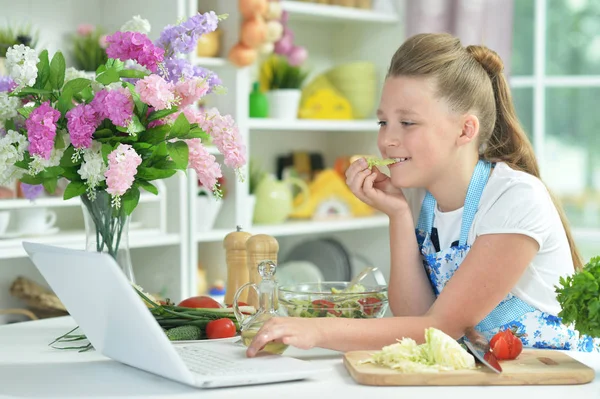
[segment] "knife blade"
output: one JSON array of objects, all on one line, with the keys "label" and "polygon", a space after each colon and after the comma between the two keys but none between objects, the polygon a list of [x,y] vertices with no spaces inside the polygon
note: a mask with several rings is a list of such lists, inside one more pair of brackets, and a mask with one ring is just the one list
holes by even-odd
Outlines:
[{"label": "knife blade", "polygon": [[501,373],[502,369],[496,357],[490,349],[489,341],[480,333],[471,327],[465,330],[464,343],[471,352],[478,360],[496,373]]}]

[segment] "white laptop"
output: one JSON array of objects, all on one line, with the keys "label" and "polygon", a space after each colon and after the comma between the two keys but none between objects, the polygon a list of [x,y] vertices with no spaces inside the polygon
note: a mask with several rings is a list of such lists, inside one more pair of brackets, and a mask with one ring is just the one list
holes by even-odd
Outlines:
[{"label": "white laptop", "polygon": [[39,244],[24,242],[23,245],[33,262],[97,351],[110,358],[133,367],[192,386],[204,388],[246,385],[298,380],[320,373],[329,368],[311,362],[280,355],[263,354],[253,358],[246,358],[246,348],[239,343],[202,341],[194,344],[174,344],[169,340],[140,297],[133,289],[113,258],[105,254],[63,248]]}]

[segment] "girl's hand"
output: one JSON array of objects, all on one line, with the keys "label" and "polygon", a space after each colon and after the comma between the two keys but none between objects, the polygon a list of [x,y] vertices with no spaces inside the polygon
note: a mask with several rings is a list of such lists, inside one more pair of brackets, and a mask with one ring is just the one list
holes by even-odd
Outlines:
[{"label": "girl's hand", "polygon": [[313,319],[293,317],[275,317],[266,321],[253,339],[246,352],[248,357],[253,357],[270,342],[275,342],[293,346],[302,349],[310,349],[319,345],[319,339],[323,334],[320,333],[320,329],[317,318]]},{"label": "girl's hand", "polygon": [[346,182],[349,187],[356,197],[368,205],[386,214],[391,217],[405,211],[409,211],[409,206],[401,190],[393,186],[389,177],[379,171],[377,167],[374,166],[369,170],[366,159],[360,158],[351,164],[346,171]]}]

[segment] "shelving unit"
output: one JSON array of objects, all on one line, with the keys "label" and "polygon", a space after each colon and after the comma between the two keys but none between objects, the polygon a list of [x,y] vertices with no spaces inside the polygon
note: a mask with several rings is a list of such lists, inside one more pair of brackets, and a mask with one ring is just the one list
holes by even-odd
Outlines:
[{"label": "shelving unit", "polygon": [[324,120],[305,120],[301,119],[294,121],[282,121],[274,119],[262,118],[249,118],[248,128],[251,130],[264,131],[314,131],[327,132],[331,131],[348,132],[376,132],[379,128],[375,119],[371,120],[342,120],[338,121]]},{"label": "shelving unit", "polygon": [[381,23],[396,23],[399,21],[398,14],[385,2],[378,2],[381,7],[370,10],[340,6],[288,0],[289,1],[282,1],[282,8],[290,13],[290,20],[295,20],[307,22],[358,22]]}]

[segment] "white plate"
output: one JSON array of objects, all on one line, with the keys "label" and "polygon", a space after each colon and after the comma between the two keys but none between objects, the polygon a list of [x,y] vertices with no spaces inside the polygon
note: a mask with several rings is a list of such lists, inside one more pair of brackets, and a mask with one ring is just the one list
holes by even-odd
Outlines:
[{"label": "white plate", "polygon": [[43,232],[7,232],[0,235],[0,239],[11,239],[25,237],[31,237],[42,236],[53,235],[59,232],[61,230],[57,227],[53,227]]},{"label": "white plate", "polygon": [[233,337],[217,339],[210,339],[194,340],[190,340],[172,341],[173,344],[188,344],[192,343],[196,344],[199,343],[220,342],[224,342],[235,341],[240,339],[240,335],[239,334]]}]

